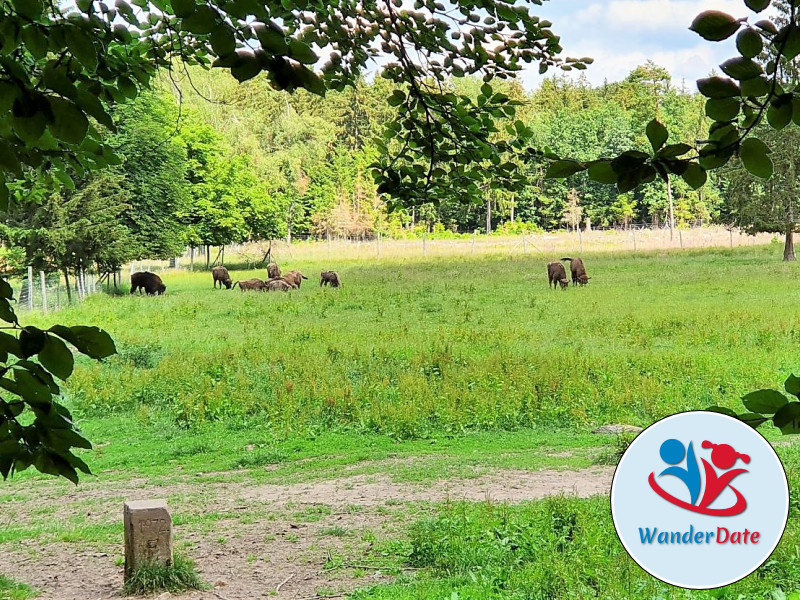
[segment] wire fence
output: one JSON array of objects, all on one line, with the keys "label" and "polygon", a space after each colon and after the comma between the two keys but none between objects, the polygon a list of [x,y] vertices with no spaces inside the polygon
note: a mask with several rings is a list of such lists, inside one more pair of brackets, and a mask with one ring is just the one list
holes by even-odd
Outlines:
[{"label": "wire fence", "polygon": [[100,291],[101,287],[94,273],[85,270],[70,277],[69,286],[61,273],[46,273],[42,271],[34,272],[33,267],[28,267],[27,274],[19,280],[11,282],[16,292],[17,304],[16,311],[37,311],[47,312],[59,310],[72,303],[81,302],[87,297]]}]

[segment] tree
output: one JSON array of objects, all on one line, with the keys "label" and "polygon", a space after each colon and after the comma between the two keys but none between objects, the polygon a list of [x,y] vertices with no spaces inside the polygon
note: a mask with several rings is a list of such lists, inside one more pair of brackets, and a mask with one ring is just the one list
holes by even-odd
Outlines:
[{"label": "tree", "polygon": [[767,128],[760,132],[761,137],[772,147],[771,158],[774,168],[774,175],[765,181],[750,174],[738,159],[722,175],[726,185],[724,192],[723,220],[732,226],[740,227],[748,233],[769,232],[783,235],[785,239],[783,261],[795,261],[794,234],[800,224],[800,158],[797,154],[797,148],[800,143],[800,129],[796,126],[791,126],[779,135]]}]

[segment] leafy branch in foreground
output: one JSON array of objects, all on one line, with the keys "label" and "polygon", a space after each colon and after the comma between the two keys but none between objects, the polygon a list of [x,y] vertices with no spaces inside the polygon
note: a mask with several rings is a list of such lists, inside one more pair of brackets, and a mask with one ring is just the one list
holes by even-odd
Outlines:
[{"label": "leafy branch in foreground", "polygon": [[67,342],[81,353],[95,359],[103,359],[117,352],[114,343],[107,333],[95,327],[55,325],[47,330],[20,325],[11,305],[13,291],[7,281],[0,279],[0,319],[10,325],[0,328],[0,399],[0,473],[4,479],[31,466],[43,473],[64,477],[77,484],[79,471],[90,474],[87,464],[71,451],[75,448],[91,449],[91,444],[79,432],[69,411],[56,400],[61,392],[55,378],[65,381],[73,372],[74,358]]},{"label": "leafy branch in foreground", "polygon": [[[792,62],[800,53],[800,26],[797,21],[800,2],[793,0],[782,7],[783,16],[778,23],[762,18],[751,25],[747,17],[736,18],[724,12],[713,10],[703,12],[694,19],[690,28],[708,41],[719,42],[736,35],[736,45],[739,55],[722,63],[720,68],[727,77],[715,76],[697,80],[698,91],[706,98],[705,113],[712,121],[707,140],[666,145],[669,134],[664,126],[654,119],[647,127],[647,136],[652,146],[652,153],[635,150],[626,151],[614,158],[603,158],[586,162],[563,160],[549,152],[544,152],[546,157],[554,160],[547,172],[547,178],[563,178],[585,170],[591,180],[616,185],[622,194],[659,177],[667,181],[670,175],[681,176],[694,190],[703,185],[707,178],[707,171],[723,167],[737,154],[746,169],[754,175],[767,179],[772,176],[773,166],[768,146],[752,135],[755,128],[765,120],[774,130],[781,130],[792,122],[800,125],[800,92],[793,78],[787,77]],[[758,13],[770,6],[770,0],[743,0],[746,7]]]},{"label": "leafy branch in foreground", "polygon": [[733,410],[717,406],[710,407],[705,410],[723,413],[739,419],[756,428],[768,421],[772,422],[774,426],[780,429],[783,434],[800,434],[800,390],[800,379],[792,374],[787,379],[784,384],[785,392],[795,399],[790,398],[779,391],[770,389],[763,389],[749,393],[742,398],[744,406],[749,412],[738,414]]}]

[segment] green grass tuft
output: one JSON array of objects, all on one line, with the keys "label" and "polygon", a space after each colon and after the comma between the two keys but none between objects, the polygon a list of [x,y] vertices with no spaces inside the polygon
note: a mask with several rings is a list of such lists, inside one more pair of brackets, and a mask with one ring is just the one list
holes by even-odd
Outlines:
[{"label": "green grass tuft", "polygon": [[168,566],[149,564],[139,566],[123,585],[123,595],[139,595],[154,594],[160,592],[180,593],[189,590],[201,590],[210,588],[200,578],[196,570],[195,563],[190,559],[179,554],[174,554],[173,566]]},{"label": "green grass tuft", "polygon": [[37,597],[39,595],[34,589],[27,585],[22,583],[18,583],[5,576],[0,574],[0,600],[26,600]]}]

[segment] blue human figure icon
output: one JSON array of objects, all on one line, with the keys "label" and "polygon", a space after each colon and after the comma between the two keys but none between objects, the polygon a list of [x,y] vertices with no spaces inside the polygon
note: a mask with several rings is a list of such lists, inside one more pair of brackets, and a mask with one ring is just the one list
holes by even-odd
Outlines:
[{"label": "blue human figure icon", "polygon": [[[684,482],[688,489],[691,499],[690,503],[694,505],[699,495],[701,486],[701,481],[700,472],[691,441],[687,451],[684,447],[683,443],[676,439],[668,439],[661,444],[660,451],[660,457],[668,464],[673,465],[661,472],[659,476],[668,475],[676,476]],[[686,468],[675,466],[684,460],[684,455],[686,458]]]}]

